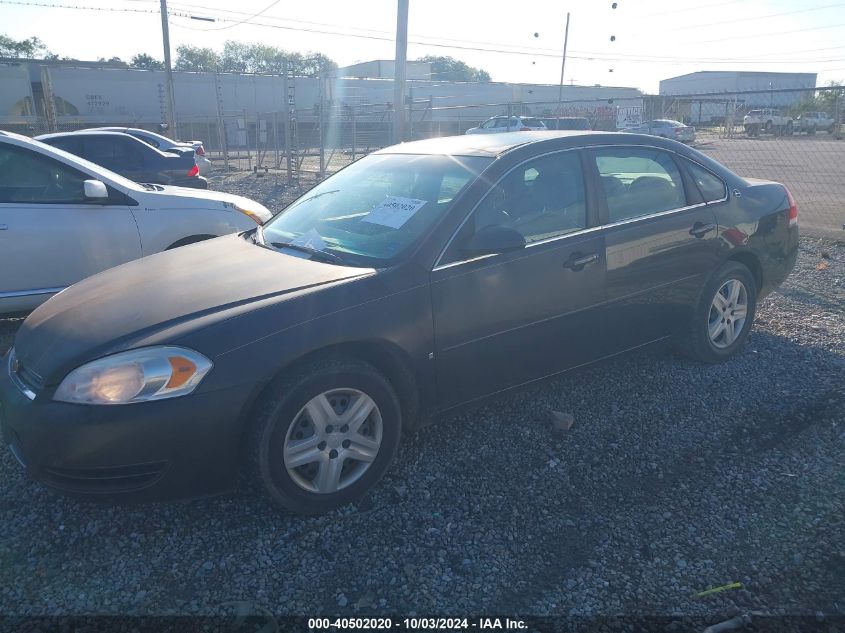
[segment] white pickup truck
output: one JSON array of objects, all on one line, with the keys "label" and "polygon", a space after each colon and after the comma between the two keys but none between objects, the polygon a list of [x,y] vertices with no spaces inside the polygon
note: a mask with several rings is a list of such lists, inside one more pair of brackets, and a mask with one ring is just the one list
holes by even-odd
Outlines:
[{"label": "white pickup truck", "polygon": [[770,133],[778,135],[792,135],[793,131],[793,121],[791,117],[783,115],[779,110],[770,108],[766,109],[757,109],[749,111],[742,120],[747,136],[758,136],[762,133]]},{"label": "white pickup truck", "polygon": [[828,114],[824,112],[803,112],[794,122],[794,129],[796,133],[814,134],[818,131],[824,131],[833,132],[833,126],[834,122],[832,117]]}]

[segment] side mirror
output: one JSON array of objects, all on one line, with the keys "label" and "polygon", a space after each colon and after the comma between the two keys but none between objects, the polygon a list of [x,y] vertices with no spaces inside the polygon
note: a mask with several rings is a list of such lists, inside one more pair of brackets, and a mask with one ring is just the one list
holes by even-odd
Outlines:
[{"label": "side mirror", "polygon": [[108,198],[109,194],[106,186],[102,181],[92,179],[84,181],[84,195],[87,200],[103,200]]},{"label": "side mirror", "polygon": [[487,225],[473,235],[462,249],[465,253],[471,255],[480,255],[507,252],[524,249],[526,245],[524,236],[515,229],[500,225]]}]

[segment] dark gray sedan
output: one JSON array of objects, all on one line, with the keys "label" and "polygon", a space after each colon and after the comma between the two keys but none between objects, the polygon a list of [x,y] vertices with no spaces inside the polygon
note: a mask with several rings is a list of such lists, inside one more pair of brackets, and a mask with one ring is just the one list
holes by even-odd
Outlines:
[{"label": "dark gray sedan", "polygon": [[207,179],[201,177],[194,149],[189,147],[171,152],[160,151],[147,143],[129,134],[119,132],[92,130],[82,130],[73,132],[46,134],[34,138],[40,141],[81,157],[138,183],[149,183],[203,189],[208,189]]},{"label": "dark gray sedan", "polygon": [[689,357],[713,364],[740,352],[752,324],[757,302],[786,278],[795,263],[798,241],[796,205],[783,184],[741,178],[704,155],[675,141],[633,134],[532,132],[443,138],[403,144],[371,154],[318,185],[261,228],[147,257],[89,278],[50,299],[23,322],[0,376],[3,433],[14,454],[35,479],[72,493],[119,493],[141,499],[208,494],[232,489],[243,471],[277,504],[300,513],[324,512],[356,499],[379,480],[394,457],[401,435],[449,410],[667,338]]}]

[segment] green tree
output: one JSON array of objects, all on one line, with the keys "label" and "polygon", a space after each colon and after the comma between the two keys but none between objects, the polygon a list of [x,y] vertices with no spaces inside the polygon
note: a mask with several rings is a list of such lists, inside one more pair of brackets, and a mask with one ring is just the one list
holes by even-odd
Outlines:
[{"label": "green tree", "polygon": [[298,74],[312,77],[321,75],[337,68],[337,63],[321,53],[309,53],[301,57],[301,65]]},{"label": "green tree", "polygon": [[234,73],[279,74],[284,73],[286,61],[289,73],[300,76],[317,76],[337,67],[336,63],[321,53],[309,53],[305,55],[258,43],[247,43],[229,40],[224,45],[222,53],[217,53],[211,49],[188,46],[177,47],[176,69],[187,71],[212,71]]},{"label": "green tree", "polygon": [[488,72],[482,69],[474,68],[459,60],[448,56],[436,56],[428,55],[417,59],[416,61],[431,63],[431,80],[479,82],[489,82],[491,78]]},{"label": "green tree", "polygon": [[0,35],[0,57],[22,58],[37,59],[44,58],[51,55],[45,44],[39,38],[34,36],[21,40],[16,40],[4,34]]},{"label": "green tree", "polygon": [[845,87],[842,82],[830,81],[827,86],[834,89],[818,91],[815,101],[815,106],[817,110],[827,112],[833,114],[837,98],[838,97],[840,104],[839,106],[841,110],[845,110]]},{"label": "green tree", "polygon": [[224,44],[224,48],[221,58],[221,67],[224,72],[232,72],[266,74],[280,74],[284,72],[286,62],[289,73],[301,76],[317,76],[337,67],[336,63],[325,55],[318,53],[308,53],[304,55],[268,45],[255,43],[251,44],[229,40]]},{"label": "green tree", "polygon": [[130,67],[135,69],[154,70],[163,70],[165,66],[163,62],[145,53],[140,53],[132,56],[130,63]]},{"label": "green tree", "polygon": [[98,58],[98,62],[121,66],[128,67],[128,64],[120,58],[116,56],[107,59],[102,57]]},{"label": "green tree", "polygon": [[174,69],[181,71],[204,72],[215,72],[221,69],[221,60],[219,55],[212,48],[205,48],[187,45],[180,45],[176,50],[177,54]]}]

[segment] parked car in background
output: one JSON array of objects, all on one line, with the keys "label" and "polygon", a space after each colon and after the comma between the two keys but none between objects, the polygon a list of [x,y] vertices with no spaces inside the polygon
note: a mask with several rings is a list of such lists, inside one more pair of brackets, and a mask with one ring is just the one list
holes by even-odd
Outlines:
[{"label": "parked car in background", "polygon": [[648,134],[679,141],[685,143],[692,143],[695,139],[695,128],[678,121],[667,119],[658,119],[646,122],[638,126],[621,130],[622,132],[633,133]]},{"label": "parked car in background", "polygon": [[795,133],[804,133],[811,135],[821,131],[834,132],[834,122],[833,117],[824,112],[804,112],[793,121],[793,128]]},{"label": "parked car in background", "polygon": [[749,111],[743,118],[743,126],[748,136],[758,136],[762,133],[781,135],[791,135],[793,132],[793,121],[791,117],[782,114],[779,110],[770,108],[764,109],[757,109]]},{"label": "parked car in background", "polygon": [[542,120],[535,117],[519,116],[497,116],[489,119],[478,126],[467,130],[465,134],[481,134],[500,133],[518,131],[534,131],[545,130],[546,128]]},{"label": "parked car in background", "polygon": [[0,314],[31,310],[54,294],[84,278],[130,260],[208,238],[250,229],[270,218],[271,214],[265,207],[249,199],[219,192],[183,189],[150,184],[140,185],[90,162],[40,142],[15,134],[0,131]]},{"label": "parked car in background", "polygon": [[34,138],[40,141],[81,157],[136,182],[205,189],[209,186],[207,180],[200,175],[193,148],[186,148],[175,153],[163,152],[131,135],[117,132],[93,131],[82,131],[46,134]]},{"label": "parked car in background", "polygon": [[653,136],[610,133],[519,132],[510,134],[445,137],[406,143],[370,154],[318,184],[264,226],[129,263],[76,284],[39,307],[22,323],[0,373],[0,395],[10,447],[34,479],[74,493],[121,493],[137,499],[202,495],[233,489],[244,472],[275,504],[302,513],[326,512],[355,500],[378,482],[395,456],[401,435],[449,410],[657,341],[671,339],[682,353],[709,364],[724,361],[741,351],[752,326],[757,303],[789,275],[798,250],[797,208],[783,184],[740,177],[705,155],[679,143]]},{"label": "parked car in background", "polygon": [[592,126],[590,120],[584,117],[548,117],[541,119],[548,130],[591,130]]},{"label": "parked car in background", "polygon": [[192,148],[195,153],[197,166],[199,167],[200,175],[206,175],[211,171],[213,164],[211,160],[207,158],[202,141],[175,141],[167,137],[160,134],[139,128],[121,127],[101,127],[99,128],[90,128],[85,131],[109,131],[127,133],[147,143],[153,147],[162,151],[167,152],[177,153],[187,148]]}]

